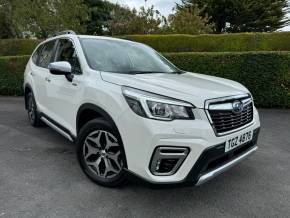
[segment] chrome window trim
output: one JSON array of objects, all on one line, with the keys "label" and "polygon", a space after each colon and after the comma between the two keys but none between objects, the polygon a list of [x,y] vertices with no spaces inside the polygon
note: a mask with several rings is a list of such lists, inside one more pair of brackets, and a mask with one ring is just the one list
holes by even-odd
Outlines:
[{"label": "chrome window trim", "polygon": [[[209,112],[210,106],[210,104],[215,103],[220,103],[216,105],[221,105],[222,105],[224,101],[241,99],[242,98],[247,98],[242,101],[245,105],[245,106],[251,103],[253,103],[253,100],[250,94],[241,94],[243,95],[238,95],[230,96],[219,98],[209,99],[205,101],[205,109],[206,115],[213,129],[216,136],[219,137],[234,133],[244,129],[254,124],[254,119],[249,123],[243,126],[226,132],[220,133],[217,132],[215,128]],[[225,106],[228,103],[224,103]],[[220,106],[220,108],[224,108],[221,106]],[[219,110],[223,110],[223,109],[219,109]],[[224,109],[224,110],[228,110],[226,109]]]}]

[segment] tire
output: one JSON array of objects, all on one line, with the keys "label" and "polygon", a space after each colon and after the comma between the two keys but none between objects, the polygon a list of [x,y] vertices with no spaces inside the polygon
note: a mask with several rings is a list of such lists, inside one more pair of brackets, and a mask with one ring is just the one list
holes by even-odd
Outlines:
[{"label": "tire", "polygon": [[125,168],[126,158],[121,139],[117,131],[106,121],[102,119],[94,119],[85,124],[80,130],[77,142],[77,152],[78,160],[82,170],[92,181],[100,185],[108,187],[114,187],[122,185],[126,181],[125,176]]},{"label": "tire", "polygon": [[34,96],[32,92],[29,92],[26,97],[27,97],[27,103],[28,119],[32,127],[38,127],[42,126],[42,121],[40,119],[39,113],[37,111],[37,107]]}]

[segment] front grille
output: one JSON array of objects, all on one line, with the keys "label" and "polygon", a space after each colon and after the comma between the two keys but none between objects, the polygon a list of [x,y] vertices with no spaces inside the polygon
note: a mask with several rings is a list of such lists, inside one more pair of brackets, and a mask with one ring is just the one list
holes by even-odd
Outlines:
[{"label": "front grille", "polygon": [[[246,98],[242,99],[236,99],[228,101],[221,103],[214,102],[214,106],[219,106],[217,107],[212,107],[215,108],[219,108],[217,109],[210,109],[210,106],[208,110],[208,111],[212,121],[212,124],[215,130],[218,134],[226,133],[226,132],[234,130],[244,126],[245,125],[251,123],[253,119],[253,104],[251,99],[249,98]],[[235,113],[232,108],[232,103],[237,100],[241,101],[244,105],[243,110],[238,113]]]}]

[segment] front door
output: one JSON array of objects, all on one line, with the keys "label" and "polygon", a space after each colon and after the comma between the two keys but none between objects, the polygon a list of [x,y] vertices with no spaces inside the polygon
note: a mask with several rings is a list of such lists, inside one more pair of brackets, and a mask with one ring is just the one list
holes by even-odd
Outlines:
[{"label": "front door", "polygon": [[49,78],[50,82],[48,87],[47,85],[47,90],[49,105],[50,114],[51,118],[57,121],[61,125],[73,133],[75,128],[74,127],[75,123],[73,118],[76,116],[76,112],[78,105],[78,99],[80,99],[80,89],[82,77],[81,69],[75,48],[72,41],[69,39],[59,39],[57,45],[55,57],[54,61],[66,61],[70,63],[72,67],[72,73],[74,77],[72,82],[68,80],[65,76],[59,75],[54,75],[50,74]]}]

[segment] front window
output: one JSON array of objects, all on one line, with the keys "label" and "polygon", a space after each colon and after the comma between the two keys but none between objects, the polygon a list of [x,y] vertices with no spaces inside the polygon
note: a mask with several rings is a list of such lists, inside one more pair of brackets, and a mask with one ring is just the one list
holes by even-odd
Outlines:
[{"label": "front window", "polygon": [[81,74],[81,69],[79,61],[77,56],[76,51],[73,44],[71,40],[67,39],[60,39],[58,43],[57,48],[55,59],[55,61],[66,61],[70,63],[72,68],[72,72],[75,74]]},{"label": "front window", "polygon": [[173,73],[180,72],[176,67],[150,47],[138,43],[114,40],[98,39],[84,38],[80,40],[87,60],[90,67],[95,70],[102,71],[120,73],[130,74],[147,73]]}]

